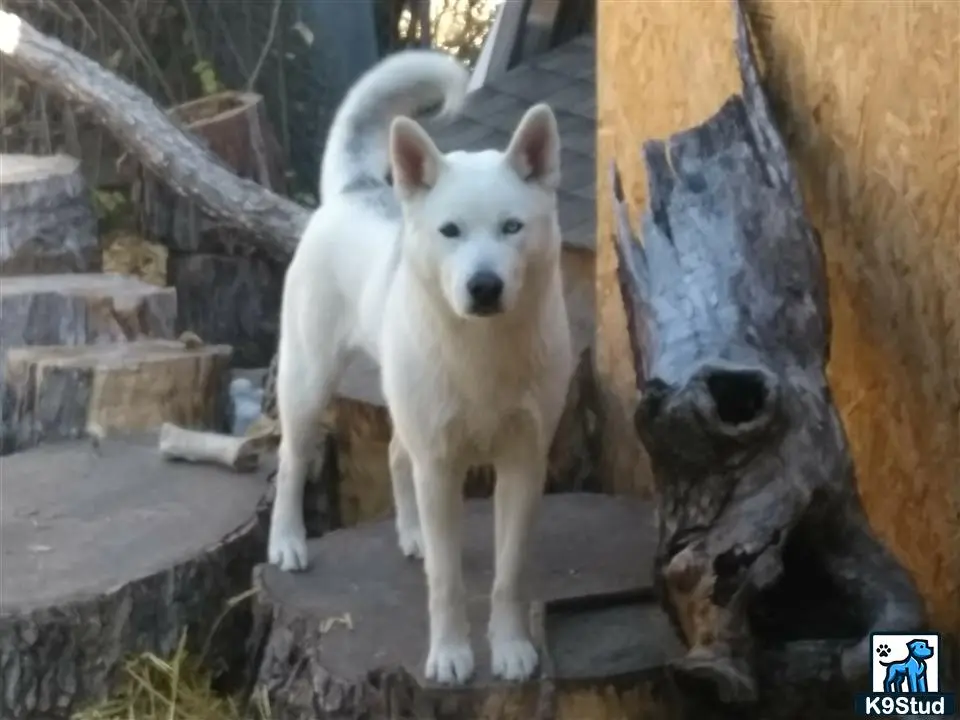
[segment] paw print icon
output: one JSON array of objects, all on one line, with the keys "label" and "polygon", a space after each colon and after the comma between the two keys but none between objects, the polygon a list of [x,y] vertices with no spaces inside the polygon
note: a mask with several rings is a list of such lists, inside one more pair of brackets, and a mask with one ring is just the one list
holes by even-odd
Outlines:
[{"label": "paw print icon", "polygon": [[886,644],[880,644],[877,648],[877,653],[881,658],[885,658],[889,656],[891,652],[891,648]]}]

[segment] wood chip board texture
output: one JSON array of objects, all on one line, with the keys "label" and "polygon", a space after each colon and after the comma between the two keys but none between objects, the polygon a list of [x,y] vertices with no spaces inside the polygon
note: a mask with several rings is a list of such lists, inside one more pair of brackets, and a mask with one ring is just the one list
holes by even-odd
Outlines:
[{"label": "wood chip board texture", "polygon": [[[949,0],[885,3],[820,0],[787,2],[754,0],[747,5],[772,104],[800,173],[810,216],[823,235],[831,285],[833,340],[830,380],[853,447],[863,499],[873,525],[915,575],[939,627],[960,631],[960,325],[960,4]],[[643,140],[662,137],[705,120],[739,87],[733,51],[733,10],[727,2],[690,4],[670,1],[620,2],[601,0],[598,13],[598,326],[598,367],[609,399],[605,474],[614,489],[650,492],[650,476],[627,419],[635,401],[623,312],[616,283],[608,176],[609,161],[618,159],[634,214],[646,204],[646,181],[638,153]]]}]

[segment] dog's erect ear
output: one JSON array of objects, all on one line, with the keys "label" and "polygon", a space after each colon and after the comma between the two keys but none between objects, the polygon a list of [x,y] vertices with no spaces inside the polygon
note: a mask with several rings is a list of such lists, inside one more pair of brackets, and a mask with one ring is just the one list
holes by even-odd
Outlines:
[{"label": "dog's erect ear", "polygon": [[443,158],[436,146],[423,128],[415,121],[406,117],[398,117],[393,120],[390,130],[390,156],[394,188],[402,195],[408,197],[432,188],[436,181]]},{"label": "dog's erect ear", "polygon": [[560,138],[555,116],[549,105],[539,104],[529,109],[522,118],[514,134],[506,151],[506,158],[523,180],[540,184],[550,189],[556,189],[560,181]]}]

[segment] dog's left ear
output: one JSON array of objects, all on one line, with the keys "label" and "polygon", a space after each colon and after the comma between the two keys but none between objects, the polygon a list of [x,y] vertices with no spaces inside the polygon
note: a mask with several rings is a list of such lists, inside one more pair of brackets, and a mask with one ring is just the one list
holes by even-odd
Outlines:
[{"label": "dog's left ear", "polygon": [[508,161],[524,181],[538,183],[549,189],[554,190],[560,185],[560,139],[556,120],[553,112],[549,105],[541,103],[530,108],[524,115],[515,131],[505,154]]}]

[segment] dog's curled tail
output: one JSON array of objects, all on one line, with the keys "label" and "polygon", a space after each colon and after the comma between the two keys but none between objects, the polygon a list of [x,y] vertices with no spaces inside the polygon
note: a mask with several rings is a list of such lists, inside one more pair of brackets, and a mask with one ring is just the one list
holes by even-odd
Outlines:
[{"label": "dog's curled tail", "polygon": [[470,75],[468,70],[450,55],[434,50],[417,49],[401,51],[384,59],[363,74],[347,93],[337,111],[329,131],[322,161],[320,186],[321,200],[337,194],[353,181],[363,178],[385,179],[389,167],[389,130],[392,120],[399,115],[415,116],[439,107],[439,116],[450,117],[459,114],[465,98]]}]

